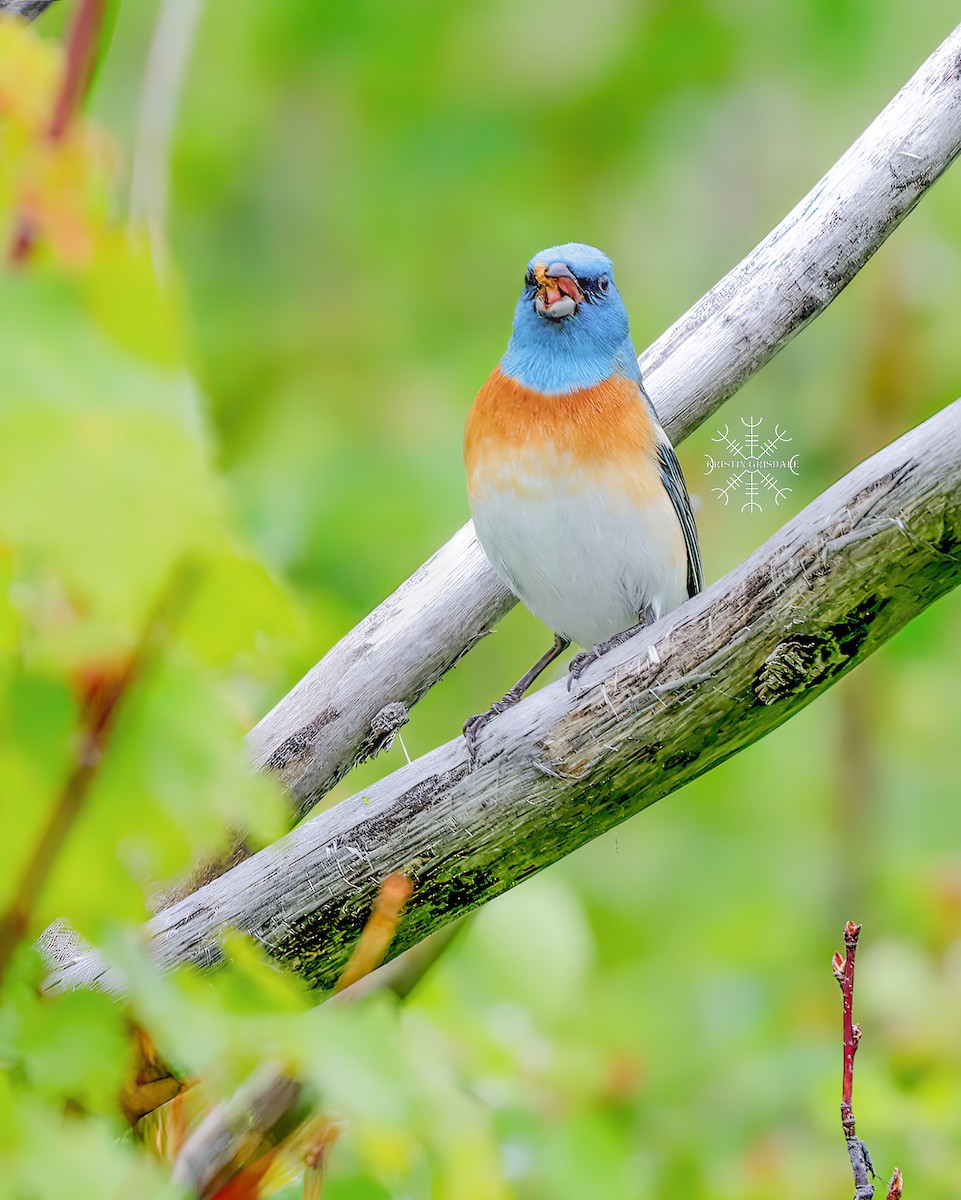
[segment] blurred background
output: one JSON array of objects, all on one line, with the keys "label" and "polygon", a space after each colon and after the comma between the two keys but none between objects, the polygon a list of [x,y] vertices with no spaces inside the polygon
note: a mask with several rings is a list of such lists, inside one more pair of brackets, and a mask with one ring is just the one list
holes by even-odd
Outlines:
[{"label": "blurred background", "polygon": [[[211,0],[164,27],[158,3],[123,4],[88,109],[110,141],[110,219],[122,222],[132,201],[156,226],[149,256],[165,297],[175,296],[184,358],[202,396],[198,409],[233,529],[282,595],[254,670],[231,665],[228,708],[238,731],[253,724],[333,644],[468,519],[460,451],[463,421],[474,394],[503,351],[525,263],[538,248],[570,239],[598,244],[612,256],[640,351],[757,243],[836,160],[952,28],[941,2],[918,0],[909,10],[853,0],[796,4],[528,0],[477,4],[291,1],[269,5]],[[957,731],[961,724],[959,600],[951,595],[776,734],[486,908],[395,1019],[425,1078],[442,1070],[459,1097],[444,1121],[429,1105],[384,1102],[385,1083],[371,1084],[333,1158],[323,1198],[516,1196],[538,1200],[846,1195],[851,1180],[839,1124],[840,998],[829,966],[846,918],[864,922],[856,1012],[864,1029],[854,1108],[881,1177],[902,1166],[912,1195],[955,1197],[961,1162],[961,825]],[[708,580],[717,579],[853,465],[954,399],[961,390],[961,176],[954,169],[933,190],[834,304],[679,449],[697,511]],[[517,609],[417,706],[403,739],[412,758],[448,739],[516,679],[550,638],[532,617]],[[784,500],[752,513],[718,502],[704,468],[719,429],[745,417],[783,426],[801,463]],[[169,157],[169,196],[155,176],[141,114],[150,44],[155,55],[187,58]],[[349,777],[330,800],[352,793],[404,762],[401,744]],[[51,11],[34,32],[56,41],[67,16]],[[456,1147],[454,1183],[439,1184],[444,1148]]]}]

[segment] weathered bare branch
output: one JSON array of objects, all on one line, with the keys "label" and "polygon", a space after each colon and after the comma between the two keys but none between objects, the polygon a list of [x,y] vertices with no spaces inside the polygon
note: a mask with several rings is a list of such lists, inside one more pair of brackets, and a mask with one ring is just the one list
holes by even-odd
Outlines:
[{"label": "weathered bare branch", "polygon": [[33,20],[53,4],[57,0],[0,0],[0,14],[18,15]]},{"label": "weathered bare branch", "polygon": [[[959,26],[819,183],[749,255],[640,357],[647,387],[674,441],[682,439],[833,300],[957,155],[961,144],[961,30]],[[496,577],[467,525],[322,659],[248,736],[252,762],[278,771],[298,811],[304,813],[357,762],[375,752],[388,735],[380,726],[402,723],[409,708],[516,603]]]},{"label": "weathered bare branch", "polygon": [[[478,767],[469,773],[462,739],[449,743],[317,817],[159,915],[149,925],[152,949],[161,968],[181,961],[207,963],[218,959],[218,938],[228,927],[246,931],[279,959],[321,987],[336,980],[385,875],[402,871],[415,885],[392,948],[395,953],[570,852],[766,735],[860,662],[930,603],[961,582],[961,401],[956,402],[833,485],[728,576],[591,667],[573,694],[560,682],[545,688],[487,726]],[[123,979],[95,954],[59,969],[50,982],[55,990],[89,983],[120,991]]]}]

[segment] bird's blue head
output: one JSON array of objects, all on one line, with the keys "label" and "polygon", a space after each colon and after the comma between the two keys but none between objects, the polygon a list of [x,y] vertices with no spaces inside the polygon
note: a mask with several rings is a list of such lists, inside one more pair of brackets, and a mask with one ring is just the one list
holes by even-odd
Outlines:
[{"label": "bird's blue head", "polygon": [[512,336],[500,367],[505,373],[529,388],[548,394],[567,393],[595,385],[617,373],[639,379],[636,356],[630,337],[627,313],[614,281],[612,261],[600,251],[586,244],[573,242],[543,250],[530,261],[515,312]]}]

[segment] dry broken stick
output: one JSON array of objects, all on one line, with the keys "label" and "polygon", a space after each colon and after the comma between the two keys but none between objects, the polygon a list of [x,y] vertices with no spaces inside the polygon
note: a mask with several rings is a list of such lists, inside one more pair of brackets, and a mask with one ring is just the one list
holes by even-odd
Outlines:
[{"label": "dry broken stick", "polygon": [[[833,971],[841,989],[843,1002],[843,1067],[841,1111],[842,1125],[849,1153],[856,1190],[854,1200],[873,1200],[875,1189],[871,1181],[875,1174],[871,1157],[864,1142],[857,1136],[855,1119],[852,1106],[854,1061],[861,1035],[860,1026],[853,1021],[853,1003],[856,954],[861,925],[848,921],[843,930],[845,955],[835,952],[832,963]],[[894,1169],[887,1195],[887,1200],[900,1200],[902,1193],[902,1176],[899,1168]]]},{"label": "dry broken stick", "polygon": [[[221,1196],[241,1194],[240,1183],[256,1186],[270,1172],[285,1179],[305,1170],[304,1196],[318,1197],[330,1151],[344,1126],[319,1111],[319,1098],[310,1086],[275,1066],[264,1065],[228,1100],[214,1108],[184,1142],[174,1163],[173,1182],[188,1186],[200,1200],[217,1200]],[[352,987],[379,967],[390,946],[413,885],[404,874],[393,873],[384,880],[346,968],[335,989],[339,1003],[363,995]]]}]

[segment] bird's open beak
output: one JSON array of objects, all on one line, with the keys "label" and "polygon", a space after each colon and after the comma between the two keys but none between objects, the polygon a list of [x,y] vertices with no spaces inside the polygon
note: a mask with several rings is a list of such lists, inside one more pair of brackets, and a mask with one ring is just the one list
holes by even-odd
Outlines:
[{"label": "bird's open beak", "polygon": [[564,263],[556,262],[548,266],[538,263],[534,269],[535,277],[539,286],[534,301],[536,312],[543,317],[559,319],[572,315],[583,301],[584,297],[570,268]]}]

